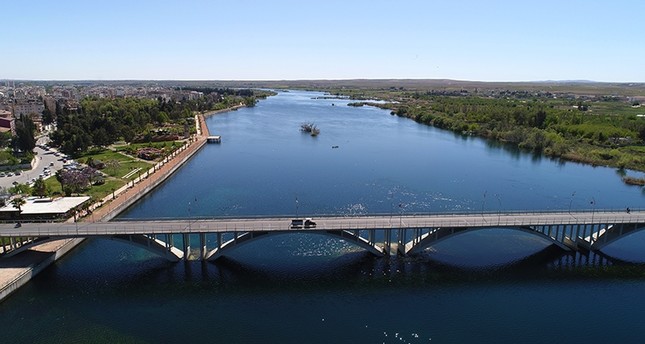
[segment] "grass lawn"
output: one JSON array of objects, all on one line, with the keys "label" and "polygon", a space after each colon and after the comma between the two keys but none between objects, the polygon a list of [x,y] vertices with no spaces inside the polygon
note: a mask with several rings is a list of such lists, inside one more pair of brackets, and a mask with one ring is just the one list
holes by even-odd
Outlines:
[{"label": "grass lawn", "polygon": [[[89,157],[109,165],[100,171],[109,176],[102,185],[94,185],[84,193],[96,200],[100,199],[123,186],[130,181],[136,179],[139,175],[144,173],[153,166],[154,162],[148,162],[125,155],[121,153],[105,149],[100,150],[93,150],[77,157],[76,160],[80,162],[85,163]],[[62,188],[54,175],[44,181],[53,195],[62,195]],[[124,178],[130,172],[140,168],[139,172],[135,173],[128,177]]]},{"label": "grass lawn", "polygon": [[590,105],[589,110],[591,110],[593,114],[600,115],[632,115],[645,114],[645,107],[632,107],[631,104],[623,102],[593,102],[588,105]]},{"label": "grass lawn", "polygon": [[117,190],[126,184],[126,182],[122,180],[116,179],[107,179],[104,184],[92,186],[86,193],[89,196],[96,200],[98,200],[108,195],[114,191],[112,190]]},{"label": "grass lawn", "polygon": [[[107,165],[100,171],[107,175],[105,183],[101,185],[94,185],[90,188],[86,190],[83,194],[91,197],[95,200],[101,199],[125,185],[129,182],[146,173],[157,162],[153,161],[148,162],[125,154],[125,152],[142,147],[152,147],[163,149],[168,153],[181,146],[185,143],[177,140],[173,148],[173,142],[160,142],[149,144],[148,143],[119,146],[117,151],[106,149],[95,149],[74,158],[81,163],[86,163],[89,158],[100,161]],[[45,179],[45,184],[50,192],[53,197],[63,196],[62,188],[55,175]],[[132,171],[137,171],[128,176]]]},{"label": "grass lawn", "polygon": [[172,152],[173,144],[176,149],[180,147],[185,143],[182,141],[166,141],[164,142],[140,143],[135,143],[127,145],[115,146],[116,151],[121,152],[132,150],[136,150],[140,148],[144,148],[149,147],[160,149],[165,149]]},{"label": "grass lawn", "polygon": [[[153,166],[154,162],[148,162],[117,152],[106,149],[99,151],[93,151],[79,156],[78,161],[84,162],[91,156],[94,160],[99,160],[108,166],[100,171],[114,178],[121,179],[130,172],[136,169],[140,168],[141,174]],[[138,173],[136,173],[124,180],[130,181],[138,177]],[[115,162],[113,166],[111,166],[111,162]]]}]

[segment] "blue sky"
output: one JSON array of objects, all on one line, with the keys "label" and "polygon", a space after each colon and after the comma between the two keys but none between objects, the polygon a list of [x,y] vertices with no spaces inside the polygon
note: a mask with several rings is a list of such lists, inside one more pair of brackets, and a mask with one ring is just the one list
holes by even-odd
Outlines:
[{"label": "blue sky", "polygon": [[285,0],[175,1],[120,0],[104,1],[2,1],[1,7],[3,28],[0,37],[0,79],[111,79],[253,80],[379,78],[439,78],[490,81],[579,80],[645,82],[645,0],[584,1],[501,1],[448,0],[294,1]]}]

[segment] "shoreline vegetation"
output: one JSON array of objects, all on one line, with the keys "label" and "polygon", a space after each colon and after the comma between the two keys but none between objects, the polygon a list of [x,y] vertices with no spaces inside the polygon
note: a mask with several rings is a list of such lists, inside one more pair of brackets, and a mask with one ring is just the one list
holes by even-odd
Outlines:
[{"label": "shoreline vegetation", "polygon": [[[372,106],[392,111],[392,115],[409,118],[417,122],[467,136],[478,136],[502,144],[513,146],[525,151],[553,158],[595,166],[604,166],[616,168],[624,174],[626,169],[645,173],[645,118],[634,115],[618,114],[584,114],[592,105],[583,110],[583,105],[567,105],[554,106],[547,101],[523,101],[503,99],[456,98],[441,96],[423,100],[399,98],[396,102],[378,103],[363,101],[348,104],[348,106]],[[645,177],[621,176],[622,180],[629,185],[645,186]],[[605,105],[601,102],[596,106],[600,107]],[[567,106],[572,109],[562,110]]]},{"label": "shoreline vegetation", "polygon": [[[133,201],[132,192],[140,198],[161,183],[203,146],[204,139],[208,134],[208,129],[202,119],[206,116],[233,111],[249,105],[243,104],[237,106],[233,106],[198,115],[198,124],[201,128],[197,134],[202,140],[194,139],[187,142],[189,146],[180,153],[168,157],[166,165],[141,179],[141,175],[136,180],[132,180],[132,186],[125,185],[116,192],[113,187],[111,191],[112,197],[107,196],[97,202],[89,206],[94,211],[79,211],[78,221],[101,219],[112,216],[118,211],[115,209],[125,209],[125,205]],[[85,239],[65,239],[37,245],[24,252],[3,260],[3,266],[0,270],[0,302],[1,302],[47,267],[82,243]],[[148,186],[140,187],[135,191],[135,183]],[[38,255],[30,254],[30,252],[36,252],[43,253]],[[4,244],[2,250],[3,254],[5,250]],[[23,267],[13,268],[18,265]]]},{"label": "shoreline vegetation", "polygon": [[641,102],[645,102],[645,88],[638,93],[626,85],[624,94],[614,85],[610,88],[611,94],[596,90],[591,92],[585,87],[578,88],[574,85],[552,93],[549,88],[515,89],[509,88],[482,89],[452,88],[408,90],[404,88],[330,88],[318,89],[330,93],[325,99],[334,97],[356,100],[347,106],[371,106],[389,110],[392,115],[409,118],[420,123],[451,131],[460,135],[481,137],[500,144],[551,158],[591,165],[617,168],[623,181],[628,185],[645,186],[645,173],[642,177],[626,175],[627,170],[645,172],[645,103],[641,108]]},{"label": "shoreline vegetation", "polygon": [[[188,101],[170,101],[160,98],[125,98],[103,99],[88,97],[80,101],[81,106],[77,108],[57,108],[57,113],[53,118],[57,124],[57,129],[50,135],[51,145],[75,160],[88,166],[89,176],[102,175],[98,182],[90,178],[73,178],[74,184],[67,182],[62,172],[56,174],[56,178],[46,178],[43,196],[75,195],[89,195],[93,201],[102,199],[116,190],[132,182],[156,163],[165,159],[186,143],[191,141],[194,135],[199,132],[201,118],[246,107],[254,107],[258,100],[275,93],[268,91],[238,90],[215,88],[198,88],[206,95],[199,99]],[[26,184],[18,184],[8,190],[10,194],[35,195],[35,188]]]},{"label": "shoreline vegetation", "polygon": [[297,89],[326,92],[320,99],[345,99],[356,100],[350,106],[373,106],[388,110],[394,115],[409,118],[424,124],[451,131],[459,135],[481,137],[498,144],[523,150],[537,155],[595,166],[606,166],[618,169],[618,173],[627,185],[645,185],[645,83],[619,83],[584,81],[500,82],[487,82],[439,79],[348,79],[339,80],[228,81],[223,84],[229,87],[243,87],[280,90]]}]

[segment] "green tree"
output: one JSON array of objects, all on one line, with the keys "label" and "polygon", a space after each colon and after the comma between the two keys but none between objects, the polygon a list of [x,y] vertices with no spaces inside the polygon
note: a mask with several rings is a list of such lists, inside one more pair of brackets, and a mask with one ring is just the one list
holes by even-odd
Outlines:
[{"label": "green tree", "polygon": [[9,192],[12,194],[25,194],[30,193],[30,188],[27,184],[23,184],[19,183],[9,188]]},{"label": "green tree", "polygon": [[113,141],[109,138],[108,134],[105,129],[106,128],[98,128],[98,129],[94,131],[92,137],[92,141],[96,146],[103,147],[110,145]]},{"label": "green tree", "polygon": [[257,101],[256,101],[255,97],[249,96],[244,98],[244,102],[247,107],[253,107],[255,106]]},{"label": "green tree", "polygon": [[547,115],[545,111],[543,110],[539,110],[535,115],[534,126],[537,128],[543,129],[544,128],[544,124],[547,117]]},{"label": "green tree", "polygon": [[33,122],[29,116],[22,116],[21,120],[16,121],[15,125],[16,135],[13,140],[13,146],[15,151],[29,152],[33,151],[36,145],[35,134],[35,126]]},{"label": "green tree", "polygon": [[49,191],[46,184],[43,179],[44,178],[38,178],[34,183],[33,187],[32,188],[32,195],[40,197],[44,197],[49,195]]},{"label": "green tree", "polygon": [[10,131],[6,131],[8,132],[0,132],[0,148],[6,148],[10,146],[12,141],[12,135]]},{"label": "green tree", "polygon": [[27,203],[26,202],[22,197],[17,197],[13,199],[9,202],[13,205],[13,207],[18,209],[18,216],[20,219],[22,211],[22,206]]},{"label": "green tree", "polygon": [[42,120],[44,124],[50,124],[54,122],[54,115],[49,109],[45,108],[42,113]]}]

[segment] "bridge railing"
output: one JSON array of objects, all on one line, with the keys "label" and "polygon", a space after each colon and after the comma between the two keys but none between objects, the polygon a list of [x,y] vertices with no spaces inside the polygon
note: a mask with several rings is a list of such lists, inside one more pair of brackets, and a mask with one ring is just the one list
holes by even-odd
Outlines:
[{"label": "bridge railing", "polygon": [[510,227],[564,225],[594,225],[597,230],[603,225],[623,223],[645,223],[645,211],[635,210],[630,213],[614,211],[574,212],[485,213],[431,215],[407,214],[370,215],[351,217],[313,217],[318,224],[317,228],[291,228],[292,217],[274,218],[259,217],[237,219],[233,218],[227,219],[218,218],[200,219],[193,218],[177,220],[90,222],[36,224],[38,223],[25,223],[19,228],[12,225],[0,225],[0,236],[91,236],[125,234],[161,234],[184,233],[262,231],[304,231],[337,230],[396,229],[453,227],[457,228],[474,227]]},{"label": "bridge railing", "polygon": [[[565,210],[561,209],[547,210],[500,210],[470,211],[466,210],[462,211],[436,212],[407,212],[385,213],[338,214],[300,214],[296,216],[295,214],[269,215],[232,215],[210,216],[193,216],[141,218],[114,218],[111,222],[127,222],[131,221],[135,222],[148,221],[178,221],[190,219],[193,220],[227,220],[258,219],[315,218],[319,219],[344,217],[353,218],[385,217],[388,216],[393,218],[406,217],[450,216],[461,217],[468,215],[503,215],[507,216],[518,215],[563,214],[569,214],[586,213],[590,214],[597,213],[618,213],[626,213],[626,208],[605,208],[601,209],[579,209]],[[630,208],[630,212],[645,212],[645,208]]]}]

